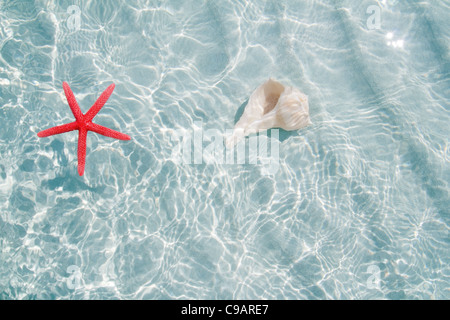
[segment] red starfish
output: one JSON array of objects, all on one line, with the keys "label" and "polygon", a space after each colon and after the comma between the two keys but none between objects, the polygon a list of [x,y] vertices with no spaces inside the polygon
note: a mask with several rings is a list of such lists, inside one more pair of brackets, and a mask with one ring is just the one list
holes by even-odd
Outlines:
[{"label": "red starfish", "polygon": [[38,133],[38,137],[45,137],[72,131],[77,129],[79,132],[78,147],[78,172],[81,177],[84,173],[86,153],[86,140],[88,131],[92,131],[105,136],[115,138],[121,140],[130,140],[131,138],[127,135],[100,125],[93,123],[92,120],[106,102],[112,93],[116,85],[111,84],[101,95],[90,109],[84,115],[81,111],[73,93],[69,86],[66,82],[63,82],[63,86],[65,94],[71,110],[76,120],[76,121],[44,130]]}]

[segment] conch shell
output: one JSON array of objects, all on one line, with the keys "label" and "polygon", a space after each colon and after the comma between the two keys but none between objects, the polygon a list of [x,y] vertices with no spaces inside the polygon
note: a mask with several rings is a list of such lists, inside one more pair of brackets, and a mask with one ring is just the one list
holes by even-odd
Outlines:
[{"label": "conch shell", "polygon": [[241,117],[234,127],[233,134],[226,139],[226,143],[227,147],[232,147],[240,140],[247,135],[272,128],[281,128],[288,131],[301,129],[311,124],[309,113],[308,97],[296,88],[284,85],[274,80],[270,79],[255,90],[250,97],[247,105]]}]

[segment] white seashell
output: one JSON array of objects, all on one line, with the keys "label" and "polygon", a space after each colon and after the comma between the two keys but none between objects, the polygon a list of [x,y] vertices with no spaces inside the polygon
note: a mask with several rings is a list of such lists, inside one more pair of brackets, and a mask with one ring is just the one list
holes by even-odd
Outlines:
[{"label": "white seashell", "polygon": [[309,113],[308,97],[296,88],[284,85],[274,80],[269,79],[252,93],[243,114],[236,124],[232,135],[227,138],[226,143],[227,147],[232,147],[240,140],[247,135],[272,128],[281,128],[285,130],[298,130],[311,124]]}]

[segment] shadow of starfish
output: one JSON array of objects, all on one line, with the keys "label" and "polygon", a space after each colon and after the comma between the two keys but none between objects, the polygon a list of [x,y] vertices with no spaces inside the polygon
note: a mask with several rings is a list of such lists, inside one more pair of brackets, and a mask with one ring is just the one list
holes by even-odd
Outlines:
[{"label": "shadow of starfish", "polygon": [[92,131],[105,136],[121,140],[130,140],[131,138],[127,135],[103,126],[93,123],[92,121],[95,116],[100,110],[106,102],[112,93],[116,85],[111,84],[100,96],[91,108],[84,115],[81,111],[73,93],[69,86],[66,82],[63,82],[63,88],[70,108],[75,118],[74,122],[69,123],[47,129],[40,132],[37,135],[42,138],[75,130],[79,130],[78,149],[78,172],[80,176],[82,176],[85,168],[86,150],[86,140],[88,131]]}]

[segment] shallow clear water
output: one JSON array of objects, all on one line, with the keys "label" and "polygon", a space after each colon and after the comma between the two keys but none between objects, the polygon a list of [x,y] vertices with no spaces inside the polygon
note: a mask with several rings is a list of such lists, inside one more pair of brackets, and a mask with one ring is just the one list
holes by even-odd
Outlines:
[{"label": "shallow clear water", "polygon": [[[66,2],[0,1],[0,299],[99,299],[111,298],[180,299],[450,299],[449,243],[449,193],[450,5],[448,1],[223,1],[74,1],[72,9]],[[299,88],[309,96],[312,125],[296,132],[279,131],[279,168],[268,173],[263,163],[235,164],[203,161],[199,164],[179,162],[172,158],[180,143],[171,133],[214,129],[224,133],[233,127],[238,113],[254,89],[270,77]],[[132,136],[132,141],[120,141],[89,133],[85,176],[77,176],[76,132],[40,139],[35,134],[41,130],[74,120],[62,90],[62,81],[68,81],[84,113],[112,81],[117,88],[94,121]]]}]

